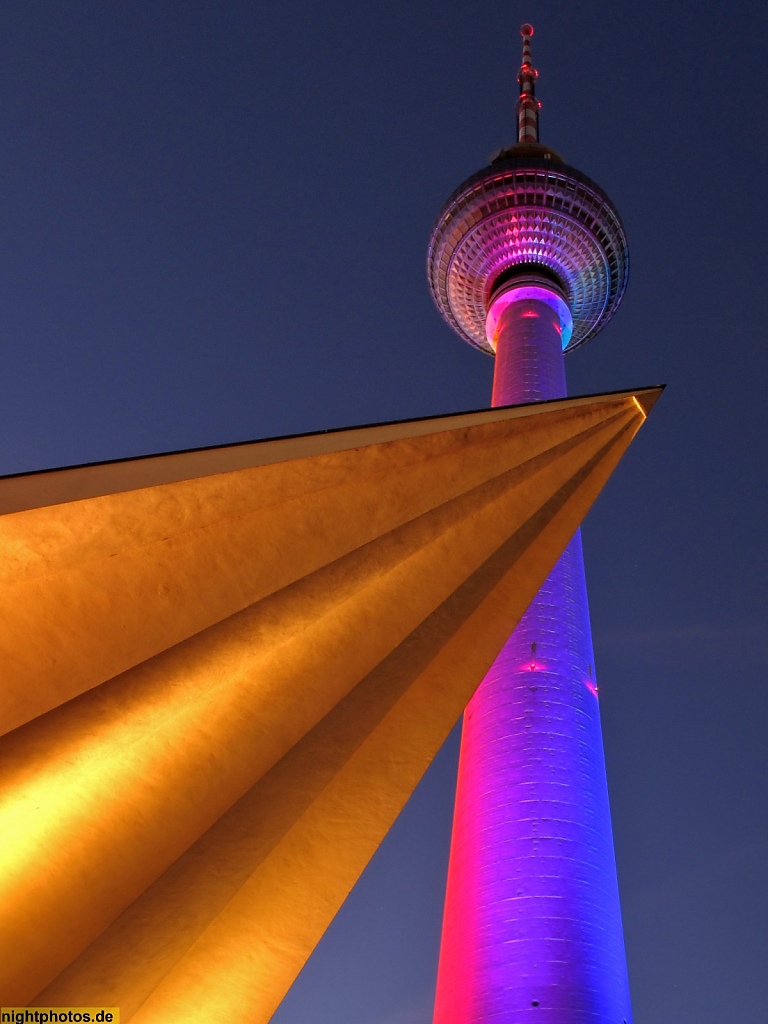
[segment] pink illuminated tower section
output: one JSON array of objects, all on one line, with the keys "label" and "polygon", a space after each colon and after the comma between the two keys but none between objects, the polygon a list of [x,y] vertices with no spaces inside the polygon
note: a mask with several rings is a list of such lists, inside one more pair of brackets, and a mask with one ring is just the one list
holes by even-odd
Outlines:
[{"label": "pink illuminated tower section", "polygon": [[[435,1012],[435,1024],[632,1024],[580,537],[576,534],[488,674],[465,713]],[[433,230],[427,262],[431,291],[441,313],[462,338],[495,357],[494,406],[562,398],[566,393],[563,353],[593,337],[614,314],[626,286],[628,263],[626,240],[618,215],[604,191],[538,140],[538,114],[530,41],[534,30],[525,24],[517,117],[518,141],[495,156],[489,166],[463,183],[448,201]]]}]

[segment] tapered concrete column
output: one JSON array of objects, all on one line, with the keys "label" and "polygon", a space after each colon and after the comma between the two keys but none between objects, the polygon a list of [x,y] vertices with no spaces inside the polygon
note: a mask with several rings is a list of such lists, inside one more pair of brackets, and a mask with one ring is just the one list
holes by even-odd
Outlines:
[{"label": "tapered concrete column", "polygon": [[[580,536],[576,534],[518,625],[470,703],[465,713],[435,1012],[435,1024],[632,1024]],[[570,329],[570,314],[562,292],[546,279],[515,279],[492,299],[487,321],[488,339],[497,352],[492,404],[505,405],[560,398],[566,394],[563,353]]]}]

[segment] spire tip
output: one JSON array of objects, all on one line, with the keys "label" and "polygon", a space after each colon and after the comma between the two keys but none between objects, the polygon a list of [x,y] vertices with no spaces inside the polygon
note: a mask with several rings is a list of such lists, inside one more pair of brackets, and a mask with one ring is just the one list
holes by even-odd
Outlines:
[{"label": "spire tip", "polygon": [[534,29],[532,25],[528,23],[524,23],[521,27],[520,32],[522,37],[532,37],[534,34]]}]

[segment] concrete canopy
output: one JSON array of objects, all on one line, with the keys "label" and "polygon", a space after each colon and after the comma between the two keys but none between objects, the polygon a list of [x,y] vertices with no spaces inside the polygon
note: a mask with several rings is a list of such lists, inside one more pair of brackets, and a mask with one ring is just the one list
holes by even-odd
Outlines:
[{"label": "concrete canopy", "polygon": [[0,747],[0,1004],[120,1006],[123,1022],[167,1024],[213,1020],[268,1021],[656,400],[660,388],[356,429],[0,479],[0,573],[2,577]]}]

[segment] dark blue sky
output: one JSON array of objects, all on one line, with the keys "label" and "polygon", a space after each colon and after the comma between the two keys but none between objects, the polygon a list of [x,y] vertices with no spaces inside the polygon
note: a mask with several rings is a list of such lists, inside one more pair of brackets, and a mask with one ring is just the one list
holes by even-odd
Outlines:
[{"label": "dark blue sky", "polygon": [[[623,215],[630,242],[631,278],[622,309],[601,336],[566,360],[572,394],[666,382],[668,390],[585,524],[585,547],[630,973],[638,1024],[765,1024],[768,1007],[768,776],[766,460],[766,151],[768,6],[757,0],[737,4],[425,2],[187,1],[181,3],[9,0],[0,11],[0,472],[6,473],[324,428],[487,406],[493,363],[453,337],[430,303],[424,268],[428,231],[447,194],[512,137],[519,23],[533,21],[544,139],[605,188]],[[428,1024],[433,991],[456,741],[440,757],[275,1019],[280,1024]]]}]

